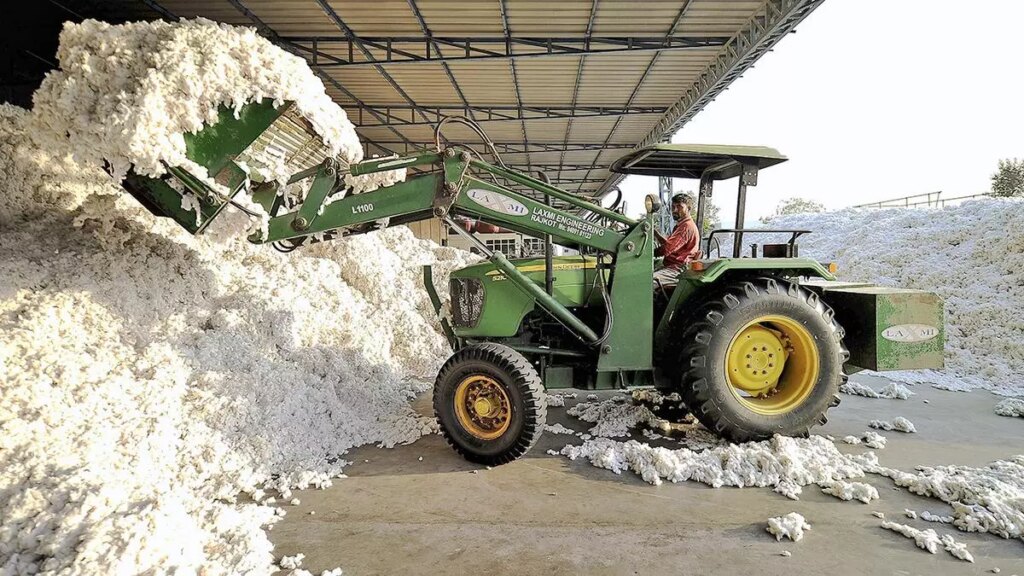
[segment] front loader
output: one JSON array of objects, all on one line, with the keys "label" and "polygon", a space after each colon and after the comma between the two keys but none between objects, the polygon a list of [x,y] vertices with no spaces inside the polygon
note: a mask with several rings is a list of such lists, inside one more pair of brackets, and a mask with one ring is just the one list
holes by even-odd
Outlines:
[{"label": "front loader", "polygon": [[[311,127],[287,105],[277,108],[267,101],[222,113],[218,122],[186,137],[189,158],[206,168],[216,184],[174,166],[160,179],[130,175],[122,185],[156,215],[170,217],[193,233],[200,233],[229,203],[257,216],[253,201],[269,216],[249,239],[288,252],[305,244],[437,217],[472,243],[487,260],[450,274],[451,313],[441,322],[454,352],[437,374],[432,402],[443,434],[452,447],[470,461],[491,465],[517,460],[536,443],[546,424],[546,389],[569,388],[603,390],[648,387],[681,394],[687,406],[706,427],[736,442],[781,435],[806,435],[839,402],[838,389],[852,371],[942,368],[944,335],[941,301],[932,293],[836,281],[833,267],[798,255],[801,230],[749,230],[742,227],[747,188],[755,185],[760,170],[787,160],[775,150],[761,147],[661,145],[635,150],[611,165],[616,173],[699,179],[698,223],[717,181],[738,178],[739,188],[736,226],[713,231],[703,241],[704,256],[683,270],[676,288],[654,284],[656,196],[648,196],[644,218],[634,219],[505,166],[481,130],[466,119],[445,119],[435,132],[435,146],[403,157],[369,160],[348,166],[327,155]],[[545,258],[510,260],[480,241],[455,219],[480,221],[565,246],[579,254]],[[441,126],[449,121],[466,124],[480,135],[496,162],[486,162],[469,146],[442,143]],[[407,180],[355,195],[345,185],[345,178],[400,168],[411,170]],[[261,181],[254,167],[283,163],[295,170],[288,183],[304,183],[304,195],[282,194],[283,182]],[[440,314],[440,303],[427,268],[425,286]],[[746,255],[743,241],[768,234],[769,241],[751,245]],[[721,239],[730,236],[732,250],[722,257]]]}]

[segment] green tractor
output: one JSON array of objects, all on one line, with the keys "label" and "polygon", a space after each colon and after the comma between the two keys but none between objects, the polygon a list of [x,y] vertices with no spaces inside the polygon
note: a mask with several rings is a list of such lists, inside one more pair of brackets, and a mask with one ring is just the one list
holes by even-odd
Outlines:
[{"label": "green tractor", "polygon": [[[806,435],[812,426],[825,423],[828,409],[839,404],[838,388],[853,371],[942,368],[944,338],[941,301],[933,293],[836,281],[833,266],[799,256],[798,238],[809,231],[742,229],[747,188],[756,184],[760,170],[787,160],[775,150],[763,147],[660,145],[635,150],[611,165],[615,173],[699,179],[697,222],[701,221],[715,181],[738,178],[738,204],[735,228],[712,231],[702,242],[705,258],[690,263],[673,289],[654,284],[657,196],[647,196],[645,218],[634,219],[505,166],[480,129],[464,118],[448,118],[436,127],[434,148],[403,157],[371,160],[347,166],[321,152],[315,132],[289,107],[264,102],[246,105],[237,116],[226,109],[217,123],[186,137],[189,158],[207,168],[219,188],[176,167],[159,180],[131,175],[122,185],[155,214],[169,217],[196,234],[230,202],[251,213],[235,197],[247,193],[270,217],[250,240],[289,251],[308,243],[379,229],[387,219],[391,226],[436,217],[473,243],[487,260],[454,272],[450,278],[451,310],[442,324],[454,352],[437,375],[432,402],[445,439],[455,450],[473,462],[496,466],[522,457],[538,440],[546,423],[546,389],[608,390],[653,387],[666,393],[677,392],[704,426],[733,441],[757,440],[776,435]],[[546,257],[511,260],[489,248],[458,224],[453,217],[471,218],[546,240]],[[293,206],[279,193],[280,183],[259,181],[243,168],[282,160],[296,169],[290,183],[311,179],[303,200]],[[488,164],[469,146],[442,146],[441,129],[449,121],[466,123],[480,134],[496,161]],[[396,169],[418,170],[402,182],[359,195],[346,190],[344,178]],[[424,283],[439,314],[442,308],[427,267]],[[745,255],[743,241],[767,236],[770,241],[784,234],[786,242],[753,243]],[[552,257],[552,243],[576,250],[578,255]],[[732,251],[722,257],[720,239],[731,235]]]}]

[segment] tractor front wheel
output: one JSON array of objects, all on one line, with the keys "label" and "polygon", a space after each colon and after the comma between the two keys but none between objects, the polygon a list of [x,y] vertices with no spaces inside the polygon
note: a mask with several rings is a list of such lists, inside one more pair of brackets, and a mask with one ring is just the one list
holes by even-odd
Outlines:
[{"label": "tractor front wheel", "polygon": [[486,465],[499,465],[518,459],[534,446],[543,431],[546,420],[546,405],[542,382],[534,367],[519,353],[503,345],[487,343],[467,346],[454,353],[442,367],[436,379],[433,397],[434,410],[443,435],[448,444],[469,461]]},{"label": "tractor front wheel", "polygon": [[826,411],[839,403],[838,388],[845,379],[842,368],[849,355],[842,343],[843,329],[834,321],[832,311],[815,293],[785,279],[759,278],[736,283],[709,297],[697,308],[684,330],[682,357],[682,392],[687,403],[705,426],[727,438],[738,442],[762,439],[778,434],[793,436],[807,435],[811,426],[827,422]]}]

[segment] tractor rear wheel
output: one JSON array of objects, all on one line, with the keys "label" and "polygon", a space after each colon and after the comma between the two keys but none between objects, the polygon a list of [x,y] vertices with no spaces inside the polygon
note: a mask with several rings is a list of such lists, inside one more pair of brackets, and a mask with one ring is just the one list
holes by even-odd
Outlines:
[{"label": "tractor rear wheel", "polygon": [[739,442],[762,439],[775,435],[806,436],[811,426],[827,422],[826,411],[839,403],[838,388],[847,379],[841,370],[849,355],[842,343],[843,329],[833,320],[833,312],[815,293],[787,280],[774,278],[757,278],[734,283],[705,299],[696,310],[683,330],[681,394],[704,426],[731,440]]},{"label": "tractor rear wheel", "polygon": [[454,353],[442,367],[436,379],[433,397],[434,410],[443,435],[448,444],[469,461],[486,465],[499,465],[518,459],[537,443],[547,421],[543,384],[534,367],[519,353],[504,345],[485,343],[467,346]]}]

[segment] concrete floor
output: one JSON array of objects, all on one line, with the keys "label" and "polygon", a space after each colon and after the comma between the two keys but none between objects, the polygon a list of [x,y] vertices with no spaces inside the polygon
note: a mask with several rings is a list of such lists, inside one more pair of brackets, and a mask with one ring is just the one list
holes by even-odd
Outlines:
[{"label": "concrete floor", "polygon": [[[346,575],[393,574],[616,574],[984,574],[997,567],[1004,576],[1024,575],[1024,543],[990,535],[965,533],[940,525],[903,519],[903,508],[945,513],[951,510],[945,504],[896,489],[888,479],[870,475],[866,480],[878,488],[882,499],[868,504],[840,501],[808,486],[799,501],[792,501],[766,488],[710,488],[694,482],[651,486],[629,472],[620,475],[544,452],[563,447],[569,436],[546,434],[532,452],[516,463],[485,470],[459,459],[437,435],[391,450],[364,447],[346,456],[355,462],[331,489],[297,492],[301,502],[270,533],[277,555],[306,554],[303,567],[314,572],[341,566]],[[890,441],[879,453],[882,464],[911,471],[915,465],[963,464],[976,466],[1024,452],[1024,420],[996,416],[991,409],[998,398],[986,392],[957,393],[916,386],[917,395],[906,401],[843,396],[843,404],[830,413],[831,422],[816,432],[839,437],[863,432],[869,419],[905,416],[917,425],[918,434],[883,433]],[[915,547],[913,541],[880,528],[871,510],[884,511],[888,518],[947,533],[968,544],[976,563],[961,562],[942,550],[934,556]],[[765,532],[766,518],[794,511],[803,514],[814,527],[800,543],[778,542]],[[564,407],[550,410],[548,419],[582,431],[590,426],[566,415]],[[854,378],[879,388],[885,381],[868,375]],[[860,451],[864,448],[839,444],[842,450]]]}]

